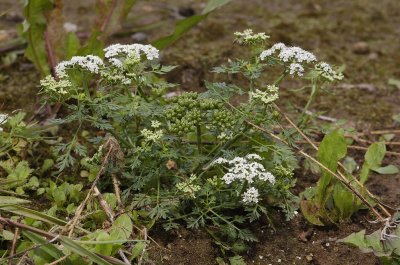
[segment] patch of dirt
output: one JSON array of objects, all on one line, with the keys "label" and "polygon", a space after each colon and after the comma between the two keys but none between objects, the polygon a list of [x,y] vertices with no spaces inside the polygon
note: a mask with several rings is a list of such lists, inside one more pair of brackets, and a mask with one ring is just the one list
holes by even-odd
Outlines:
[{"label": "patch of dirt", "polygon": [[[268,225],[254,225],[253,232],[259,237],[259,242],[251,246],[247,253],[243,254],[247,263],[259,265],[269,264],[274,265],[288,264],[337,265],[376,265],[380,264],[377,258],[372,254],[364,254],[359,251],[337,242],[335,240],[343,238],[352,233],[365,229],[370,232],[377,230],[376,226],[371,225],[368,221],[370,217],[360,213],[351,223],[344,223],[337,227],[323,228],[314,227],[307,224],[300,215],[291,221],[282,223],[281,219],[276,219],[274,223],[275,230]],[[212,241],[208,235],[204,232],[180,229],[169,233],[161,231],[152,231],[152,234],[156,239],[160,247],[154,245],[150,250],[150,257],[156,264],[175,265],[208,264],[216,264],[216,258],[221,256],[216,245]]]}]

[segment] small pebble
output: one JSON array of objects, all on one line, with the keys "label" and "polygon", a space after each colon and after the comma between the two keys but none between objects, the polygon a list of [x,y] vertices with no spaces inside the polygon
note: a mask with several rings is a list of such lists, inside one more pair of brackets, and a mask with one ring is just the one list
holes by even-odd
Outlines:
[{"label": "small pebble", "polygon": [[368,44],[365,42],[358,42],[354,44],[353,45],[352,49],[355,54],[357,54],[364,55],[369,53],[370,52],[370,48]]},{"label": "small pebble", "polygon": [[131,38],[133,41],[141,43],[142,42],[146,42],[148,38],[148,35],[145,33],[141,32],[137,32],[133,34],[132,33]]}]

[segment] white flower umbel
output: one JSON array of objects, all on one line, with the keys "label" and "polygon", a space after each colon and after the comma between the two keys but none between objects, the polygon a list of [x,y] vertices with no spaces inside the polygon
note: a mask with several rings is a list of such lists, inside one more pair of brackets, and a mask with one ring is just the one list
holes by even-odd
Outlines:
[{"label": "white flower umbel", "polygon": [[159,128],[161,126],[161,122],[160,122],[156,120],[152,120],[151,123],[151,127],[154,128]]},{"label": "white flower umbel", "polygon": [[86,56],[76,56],[72,57],[69,61],[64,61],[58,64],[55,69],[57,76],[61,78],[67,75],[66,71],[67,69],[78,68],[86,70],[92,73],[98,74],[100,69],[104,64],[101,58],[97,56],[92,55],[88,55]]},{"label": "white flower umbel", "polygon": [[265,60],[265,58],[273,55],[278,52],[277,56],[281,61],[286,62],[308,63],[314,62],[317,60],[316,59],[315,55],[307,51],[306,51],[299,47],[287,47],[285,44],[281,43],[276,43],[278,44],[274,44],[271,48],[264,51],[260,54],[260,58],[261,60]]},{"label": "white flower umbel", "polygon": [[142,132],[141,133],[144,138],[146,142],[156,142],[161,139],[163,135],[163,131],[162,130],[152,131],[148,129],[144,129],[140,131]]},{"label": "white flower umbel", "polygon": [[246,181],[250,184],[254,182],[257,179],[264,181],[268,181],[272,184],[276,183],[275,182],[275,177],[270,173],[266,171],[263,165],[255,160],[262,160],[257,154],[250,154],[244,157],[236,157],[232,160],[228,160],[224,158],[219,158],[212,162],[211,165],[220,164],[229,164],[229,168],[228,171],[222,178],[226,184],[230,184],[234,181],[244,182]]},{"label": "white flower umbel", "polygon": [[120,63],[114,59],[124,56],[122,57],[128,57],[136,59],[140,59],[141,55],[145,55],[147,60],[151,60],[159,58],[159,50],[155,48],[155,47],[151,45],[135,44],[126,45],[118,44],[114,44],[104,49],[105,54],[105,58],[106,58],[115,66],[119,67]]},{"label": "white flower umbel", "polygon": [[253,187],[250,187],[243,193],[242,198],[243,203],[248,204],[254,203],[258,203],[259,199],[259,193],[257,189]]},{"label": "white flower umbel", "polygon": [[341,73],[339,73],[332,69],[332,68],[329,64],[324,62],[321,62],[315,65],[315,69],[320,72],[321,76],[325,78],[330,81],[339,80],[343,79],[343,74]]},{"label": "white flower umbel", "polygon": [[236,37],[238,42],[246,44],[251,44],[264,41],[268,38],[270,37],[263,32],[258,33],[254,34],[252,29],[247,29],[242,32],[235,32],[234,34]]},{"label": "white flower umbel", "polygon": [[279,94],[278,92],[279,88],[276,86],[272,85],[268,85],[266,91],[262,91],[258,89],[257,88],[254,92],[250,92],[251,94],[251,98],[253,99],[257,99],[261,101],[266,104],[268,104],[278,99],[279,98]]},{"label": "white flower umbel", "polygon": [[48,92],[53,92],[59,94],[64,95],[68,93],[68,90],[72,85],[70,81],[65,79],[60,79],[62,80],[57,81],[50,75],[48,75],[48,76],[41,80],[40,79],[40,84],[43,89]]},{"label": "white flower umbel", "polygon": [[298,47],[288,47],[282,43],[275,43],[272,47],[268,49],[263,51],[259,56],[260,60],[265,60],[270,57],[272,59],[276,59],[280,61],[286,65],[289,64],[288,69],[289,74],[293,76],[303,76],[305,72],[307,64],[314,64],[314,68],[319,74],[321,76],[327,80],[333,82],[331,81],[339,80],[343,79],[343,74],[337,72],[328,64],[324,62],[317,62],[315,55]]},{"label": "white flower umbel", "polygon": [[195,193],[201,189],[202,188],[198,185],[194,184],[195,180],[196,182],[197,176],[195,175],[193,173],[189,179],[182,182],[176,184],[176,188],[184,193],[189,197],[192,198],[196,198]]}]

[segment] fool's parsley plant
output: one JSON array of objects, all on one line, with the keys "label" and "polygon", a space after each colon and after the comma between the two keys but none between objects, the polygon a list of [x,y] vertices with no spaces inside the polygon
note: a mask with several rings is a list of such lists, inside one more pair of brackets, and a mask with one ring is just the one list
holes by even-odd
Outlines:
[{"label": "fool's parsley plant", "polygon": [[[102,161],[96,158],[109,137],[117,140],[119,152],[100,180],[103,186],[110,185],[110,175],[117,174],[121,180],[122,199],[131,203],[129,210],[136,211],[149,225],[158,219],[167,230],[183,225],[189,228],[204,227],[223,248],[238,252],[246,250],[245,242],[257,240],[250,230],[248,224],[262,218],[268,220],[270,213],[277,210],[284,212],[291,219],[297,211],[297,197],[290,192],[296,182],[292,171],[297,167],[297,160],[292,150],[265,132],[273,132],[282,127],[281,118],[276,106],[281,98],[282,82],[285,78],[300,78],[311,83],[316,88],[342,78],[341,74],[325,63],[318,62],[315,55],[300,48],[277,44],[267,48],[268,36],[264,33],[254,33],[251,29],[235,34],[238,47],[250,50],[246,58],[229,59],[227,64],[212,69],[215,73],[230,75],[224,81],[214,82],[205,82],[206,92],[179,92],[174,84],[168,83],[163,77],[176,67],[160,65],[160,52],[152,45],[132,44],[128,45],[114,44],[104,49],[104,58],[91,55],[74,57],[57,65],[55,77],[48,76],[41,81],[42,94],[47,102],[60,104],[62,112],[50,123],[73,132],[53,140],[59,178],[84,169],[89,180],[93,180],[100,168]],[[282,73],[272,82],[266,82],[264,77],[271,67],[283,67]],[[292,142],[296,135],[284,129],[279,134],[288,142]],[[172,91],[176,96],[165,96]]]}]

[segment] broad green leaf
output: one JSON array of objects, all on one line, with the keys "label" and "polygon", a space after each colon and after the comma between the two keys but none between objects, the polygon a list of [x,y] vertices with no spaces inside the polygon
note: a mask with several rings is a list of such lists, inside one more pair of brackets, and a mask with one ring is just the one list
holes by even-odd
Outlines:
[{"label": "broad green leaf", "polygon": [[317,204],[313,201],[304,200],[300,202],[300,208],[303,215],[310,223],[315,225],[322,226],[324,225],[324,222],[320,220],[320,210],[321,212],[319,205]]},{"label": "broad green leaf", "polygon": [[44,33],[46,29],[46,19],[44,13],[52,9],[53,5],[51,0],[23,0],[23,11],[25,19],[22,24],[21,31],[21,35],[28,41],[28,45],[25,51],[25,56],[34,63],[35,66],[39,71],[42,77],[49,74],[48,60],[46,50],[44,38]]},{"label": "broad green leaf", "polygon": [[132,233],[133,229],[133,224],[131,218],[126,214],[122,214],[116,219],[111,228],[110,235],[112,240],[113,239],[125,240],[129,239]]},{"label": "broad green leaf", "polygon": [[384,167],[372,168],[371,169],[371,170],[376,172],[380,174],[395,174],[399,173],[399,169],[396,166],[392,165],[388,165]]},{"label": "broad green leaf", "polygon": [[364,230],[357,232],[350,235],[343,239],[338,240],[338,242],[349,244],[358,247],[362,252],[367,253],[373,252],[377,256],[384,256],[388,254],[390,254],[391,250],[390,248],[384,248],[380,239],[381,230],[378,230],[369,235],[365,235],[365,230]]},{"label": "broad green leaf", "polygon": [[11,232],[7,230],[3,230],[2,235],[3,239],[6,240],[10,241],[14,239],[14,233]]},{"label": "broad green leaf", "polygon": [[0,205],[0,210],[4,210],[19,215],[35,219],[35,220],[42,221],[47,223],[59,225],[64,226],[68,223],[62,220],[48,215],[31,209],[19,206],[12,206],[8,205],[4,206]]},{"label": "broad green leaf", "polygon": [[206,14],[212,11],[217,8],[222,6],[230,2],[232,0],[209,0],[206,6],[202,12],[202,14]]},{"label": "broad green leaf", "polygon": [[162,49],[178,40],[184,34],[196,25],[207,17],[209,13],[215,10],[215,9],[224,5],[232,0],[209,0],[207,5],[203,11],[201,15],[195,15],[184,19],[177,22],[174,32],[170,35],[157,40],[152,43],[152,45],[159,49]]},{"label": "broad green leaf", "polygon": [[151,44],[159,49],[164,49],[164,48],[178,40],[179,38],[193,27],[203,20],[207,17],[207,13],[203,15],[198,15],[192,16],[182,20],[178,21],[175,27],[173,34],[155,41]]},{"label": "broad green leaf", "polygon": [[361,231],[354,233],[351,234],[345,238],[341,239],[338,240],[338,242],[349,244],[360,248],[362,250],[366,252],[370,252],[372,251],[368,249],[368,245],[365,240],[365,230],[361,230]]},{"label": "broad green leaf", "polygon": [[371,168],[379,166],[381,164],[386,152],[386,147],[384,143],[380,142],[379,143],[375,143],[371,144],[367,151],[365,155],[365,162],[368,163],[369,167]]},{"label": "broad green leaf", "polygon": [[132,261],[134,259],[138,257],[142,254],[144,249],[145,249],[146,245],[146,242],[139,242],[137,243],[136,243],[132,249],[131,254],[130,260]]},{"label": "broad green leaf", "polygon": [[348,220],[357,209],[356,201],[352,192],[350,192],[347,188],[343,186],[343,184],[339,182],[335,184],[333,192],[333,198],[335,206],[339,211],[340,213],[340,219],[342,220]]},{"label": "broad green leaf", "polygon": [[81,256],[89,258],[91,261],[97,264],[102,265],[111,265],[113,264],[109,262],[95,254],[91,252],[77,243],[67,237],[63,236],[62,235],[59,239],[60,243],[69,250],[73,253],[77,254]]},{"label": "broad green leaf", "polygon": [[380,142],[378,143],[374,143],[370,145],[364,157],[366,159],[365,160],[360,173],[360,181],[361,183],[365,183],[367,181],[369,173],[372,168],[376,168],[380,167],[381,164],[386,152],[386,147],[384,143]]},{"label": "broad green leaf", "polygon": [[3,206],[20,204],[29,203],[30,201],[14,197],[10,196],[0,196],[0,207]]},{"label": "broad green leaf", "polygon": [[[48,241],[46,240],[42,237],[32,232],[24,231],[21,233],[31,241],[37,245],[41,245],[40,249],[53,258],[54,259],[50,261],[53,261],[65,256],[61,250],[60,250],[52,244],[48,244]],[[70,265],[72,265],[71,261],[68,258],[63,261],[63,264]]]},{"label": "broad green leaf", "polygon": [[[337,167],[337,163],[340,159],[344,158],[347,152],[347,146],[343,130],[335,130],[325,136],[320,145],[317,156],[319,161],[325,166],[331,170],[331,171],[336,172]],[[318,182],[317,187],[317,191],[316,195],[319,202],[322,202],[325,195],[325,189],[329,184],[333,176],[325,170],[321,168],[323,172],[322,176]]]},{"label": "broad green leaf", "polygon": [[[104,255],[108,255],[108,256],[112,254],[113,244],[96,244],[95,247],[96,252]],[[96,238],[96,241],[108,241],[112,238],[111,237],[106,231],[102,230],[100,230]]]}]

